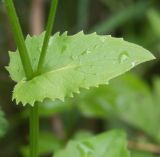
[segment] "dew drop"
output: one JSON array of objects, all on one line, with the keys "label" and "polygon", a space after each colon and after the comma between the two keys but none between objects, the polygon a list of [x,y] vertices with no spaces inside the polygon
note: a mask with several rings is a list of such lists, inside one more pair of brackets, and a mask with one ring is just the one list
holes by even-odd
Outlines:
[{"label": "dew drop", "polygon": [[89,50],[87,50],[86,53],[89,54],[92,52]]},{"label": "dew drop", "polygon": [[118,55],[118,60],[120,64],[126,61],[127,61],[127,60],[129,57],[128,53],[124,51],[125,52],[120,53],[119,57]]},{"label": "dew drop", "polygon": [[81,54],[81,55],[90,54],[92,52],[89,50],[84,50]]},{"label": "dew drop", "polygon": [[92,156],[93,154],[93,150],[94,150],[92,146],[89,144],[85,142],[83,143],[81,143],[77,145],[78,150],[79,149],[81,156],[88,157]]},{"label": "dew drop", "polygon": [[135,67],[136,63],[133,61],[131,64],[131,68]]}]

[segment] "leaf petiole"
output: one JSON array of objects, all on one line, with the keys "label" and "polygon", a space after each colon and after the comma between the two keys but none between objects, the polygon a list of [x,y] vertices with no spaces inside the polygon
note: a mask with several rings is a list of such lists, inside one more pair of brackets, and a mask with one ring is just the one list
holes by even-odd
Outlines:
[{"label": "leaf petiole", "polygon": [[47,24],[46,31],[43,43],[41,54],[39,60],[37,69],[37,73],[40,73],[43,67],[44,63],[47,50],[49,41],[49,39],[51,35],[52,30],[55,19],[56,12],[58,3],[58,0],[52,0],[51,5],[51,7],[48,20]]}]

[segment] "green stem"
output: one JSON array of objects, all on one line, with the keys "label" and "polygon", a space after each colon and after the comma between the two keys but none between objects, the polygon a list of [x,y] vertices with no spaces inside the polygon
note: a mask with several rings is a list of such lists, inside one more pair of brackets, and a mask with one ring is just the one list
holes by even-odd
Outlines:
[{"label": "green stem", "polygon": [[[22,31],[16,12],[14,5],[12,0],[5,0],[5,3],[9,19],[12,26],[12,29],[14,36],[19,52],[23,67],[27,80],[32,78],[34,74],[33,71],[31,64],[31,63],[27,50],[24,39]],[[38,107],[38,103],[36,103],[35,102],[34,107],[30,107],[30,150],[30,157],[38,157],[38,146],[39,126],[39,122]],[[55,15],[58,2],[57,1],[59,0],[52,0],[50,13],[49,16],[47,25],[47,29],[43,44],[42,50],[38,65],[38,71],[40,71],[43,66],[45,58],[49,40],[52,30],[53,24],[55,19]]]},{"label": "green stem", "polygon": [[30,157],[38,157],[38,146],[39,130],[39,120],[38,107],[38,103],[35,103],[34,107],[31,107],[30,105]]},{"label": "green stem", "polygon": [[11,26],[13,34],[18,48],[19,52],[23,67],[25,74],[27,78],[27,79],[31,79],[33,75],[33,70],[31,64],[31,63],[27,50],[24,39],[21,27],[20,26],[20,25],[16,12],[14,5],[12,0],[5,0],[5,3],[9,19],[12,27]]},{"label": "green stem", "polygon": [[56,11],[58,3],[58,0],[52,0],[51,5],[51,7],[48,20],[46,30],[46,32],[43,44],[41,53],[37,69],[38,74],[40,72],[41,72],[42,69],[44,64],[46,54],[48,46],[49,39],[51,35],[52,30],[55,19]]},{"label": "green stem", "polygon": [[[12,29],[17,46],[18,47],[20,56],[25,74],[27,79],[31,79],[33,76],[33,72],[31,64],[27,50],[24,39],[22,31],[16,12],[14,5],[12,0],[5,0],[5,3],[9,19],[12,26]],[[38,157],[38,141],[39,125],[38,108],[38,104],[35,104],[34,107],[30,107],[30,144],[30,157]]]}]

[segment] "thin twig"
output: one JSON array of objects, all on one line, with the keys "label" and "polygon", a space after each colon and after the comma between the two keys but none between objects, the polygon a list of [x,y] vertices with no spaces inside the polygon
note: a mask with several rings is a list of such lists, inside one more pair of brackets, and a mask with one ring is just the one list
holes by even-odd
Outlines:
[{"label": "thin twig", "polygon": [[31,34],[38,35],[43,31],[44,25],[44,0],[33,0],[32,3],[31,9],[30,20],[30,26]]},{"label": "thin twig", "polygon": [[59,115],[55,115],[51,117],[51,120],[54,133],[55,131],[56,136],[60,138],[60,139],[64,139],[65,137],[65,135],[62,121],[61,117]]},{"label": "thin twig", "polygon": [[149,143],[144,143],[140,142],[142,143],[134,141],[129,141],[128,143],[128,147],[131,149],[143,151],[150,152],[156,154],[160,154],[160,146],[155,144]]}]

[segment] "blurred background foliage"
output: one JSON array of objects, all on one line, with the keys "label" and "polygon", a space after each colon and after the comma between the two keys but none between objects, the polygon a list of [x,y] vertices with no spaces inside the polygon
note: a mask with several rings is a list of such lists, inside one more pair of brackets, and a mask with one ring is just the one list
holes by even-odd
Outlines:
[{"label": "blurred background foliage", "polygon": [[[99,133],[115,128],[126,130],[128,137],[128,146],[131,151],[131,157],[156,157],[160,156],[160,79],[160,62],[156,60],[139,66],[132,71],[110,82],[108,86],[102,86],[88,90],[82,89],[80,94],[75,94],[73,98],[67,98],[65,103],[57,100],[53,103],[46,99],[44,105],[40,105],[40,154],[45,157],[50,156],[56,151],[63,147],[69,139],[83,138],[92,136]],[[60,0],[57,15],[55,26],[53,32],[63,32],[67,30],[69,34],[73,34],[82,30],[86,33],[94,32],[95,31],[99,34],[110,34],[116,37],[122,37],[126,40],[141,45],[150,50],[158,59],[160,55],[160,0]],[[9,63],[7,50],[15,50],[15,45],[8,21],[3,2],[2,0],[0,2],[0,157],[16,157],[27,156],[28,152],[28,127],[27,110],[11,101],[12,90],[14,85],[4,67]],[[50,5],[50,0],[14,0],[25,36],[34,32],[31,28],[33,21],[41,21],[37,26],[44,25]],[[39,16],[35,16],[34,10],[40,7]]]}]

